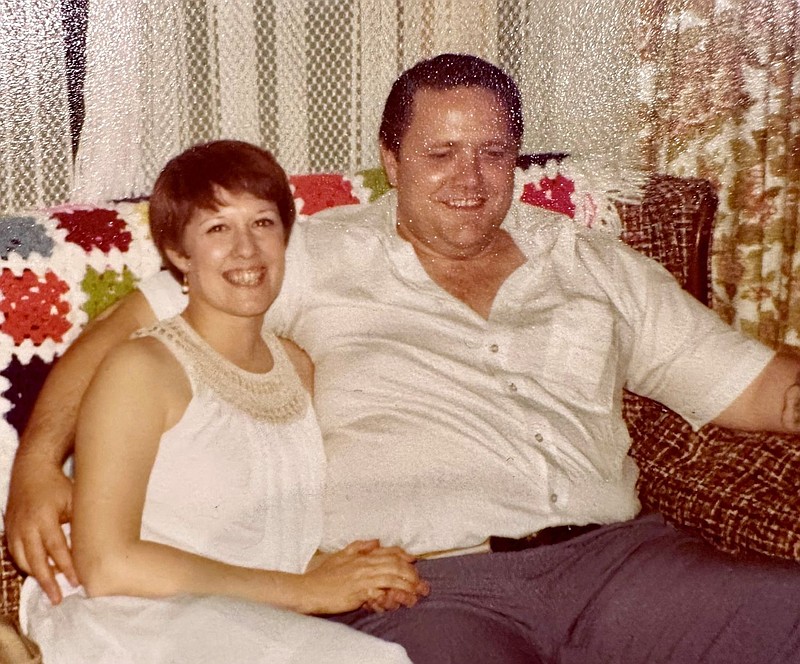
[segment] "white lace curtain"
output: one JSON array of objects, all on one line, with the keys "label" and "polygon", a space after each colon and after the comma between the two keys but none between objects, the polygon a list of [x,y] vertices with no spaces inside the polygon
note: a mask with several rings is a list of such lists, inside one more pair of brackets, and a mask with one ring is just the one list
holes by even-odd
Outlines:
[{"label": "white lace curtain", "polygon": [[21,207],[64,200],[72,187],[72,160],[64,42],[59,0],[0,0],[0,210],[13,210]]},{"label": "white lace curtain", "polygon": [[637,158],[636,0],[607,0],[591,3],[574,0],[214,0],[105,0],[89,3],[85,92],[86,115],[72,182],[71,199],[85,201],[145,194],[167,158],[194,142],[222,137],[242,138],[271,148],[289,172],[352,171],[378,164],[376,134],[385,95],[398,73],[418,60],[443,51],[471,52],[504,66],[520,82],[527,110],[526,148],[535,151],[563,151],[626,166]]}]

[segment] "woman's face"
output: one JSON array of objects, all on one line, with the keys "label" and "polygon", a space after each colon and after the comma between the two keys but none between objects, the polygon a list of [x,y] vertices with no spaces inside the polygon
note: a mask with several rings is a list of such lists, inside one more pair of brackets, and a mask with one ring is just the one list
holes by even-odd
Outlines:
[{"label": "woman's face", "polygon": [[248,193],[235,193],[221,189],[217,192],[220,205],[216,210],[199,209],[194,212],[183,233],[183,252],[168,250],[168,256],[186,276],[189,289],[190,306],[215,309],[235,316],[248,317],[263,315],[278,295],[283,278],[286,241],[284,227],[277,207],[274,202],[258,198]]}]

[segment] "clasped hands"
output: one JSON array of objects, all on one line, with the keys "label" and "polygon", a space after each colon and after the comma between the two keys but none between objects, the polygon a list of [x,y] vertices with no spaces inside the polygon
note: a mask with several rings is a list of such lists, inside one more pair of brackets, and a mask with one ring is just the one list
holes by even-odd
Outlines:
[{"label": "clasped hands", "polygon": [[[429,592],[429,585],[420,578],[415,565],[416,558],[399,547],[381,547],[378,540],[354,541],[339,552],[316,554],[300,579],[303,613],[333,614],[361,608],[377,612],[412,606]],[[78,582],[68,543],[59,525],[72,519],[72,483],[57,466],[18,455],[12,480],[11,494],[5,520],[10,550],[19,566],[37,579],[53,604],[57,604],[63,599],[54,575],[60,570],[74,587]]]},{"label": "clasped hands", "polygon": [[304,575],[308,585],[307,597],[311,605],[307,607],[307,613],[339,613],[361,608],[379,613],[404,606],[413,607],[420,597],[426,596],[430,590],[427,582],[421,579],[414,564],[417,558],[398,547],[382,547],[378,540],[354,541],[343,549],[330,553],[317,553],[312,559]]}]

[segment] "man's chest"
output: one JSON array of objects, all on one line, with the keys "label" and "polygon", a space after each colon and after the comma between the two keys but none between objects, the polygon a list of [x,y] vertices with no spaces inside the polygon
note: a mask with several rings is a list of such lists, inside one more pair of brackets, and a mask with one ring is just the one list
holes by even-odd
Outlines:
[{"label": "man's chest", "polygon": [[488,320],[430,280],[408,281],[387,270],[378,275],[334,279],[318,284],[292,329],[292,337],[309,352],[316,365],[318,384],[362,386],[399,393],[418,390],[421,382],[447,380],[469,389],[515,390],[519,399],[544,387],[553,393],[587,402],[587,407],[599,400],[607,408],[623,375],[632,332],[611,303],[596,294],[568,292],[555,279],[524,266],[506,278],[495,295]]},{"label": "man's chest", "polygon": [[448,294],[474,311],[484,319],[489,319],[494,301],[506,280],[519,268],[526,263],[526,257],[516,246],[508,235],[504,233],[500,237],[504,238],[495,249],[474,257],[453,259],[431,254],[418,250],[416,254],[420,264],[431,281]]}]

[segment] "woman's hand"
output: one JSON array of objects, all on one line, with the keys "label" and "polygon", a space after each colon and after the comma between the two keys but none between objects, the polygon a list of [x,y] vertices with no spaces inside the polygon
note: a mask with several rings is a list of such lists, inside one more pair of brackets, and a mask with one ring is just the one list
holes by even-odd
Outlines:
[{"label": "woman's hand", "polygon": [[383,591],[382,595],[374,600],[370,600],[364,603],[361,608],[365,610],[377,613],[381,613],[398,609],[402,606],[409,607],[413,607],[417,602],[420,597],[427,596],[430,589],[427,582],[420,580],[416,594],[412,595],[399,590],[393,589]]},{"label": "woman's hand", "polygon": [[421,580],[414,565],[415,558],[398,547],[382,548],[377,540],[354,542],[338,552],[314,556],[302,580],[301,592],[304,612],[322,614],[342,613],[362,607],[372,610],[381,611],[402,606],[413,606],[419,597],[428,594],[428,584]]}]

